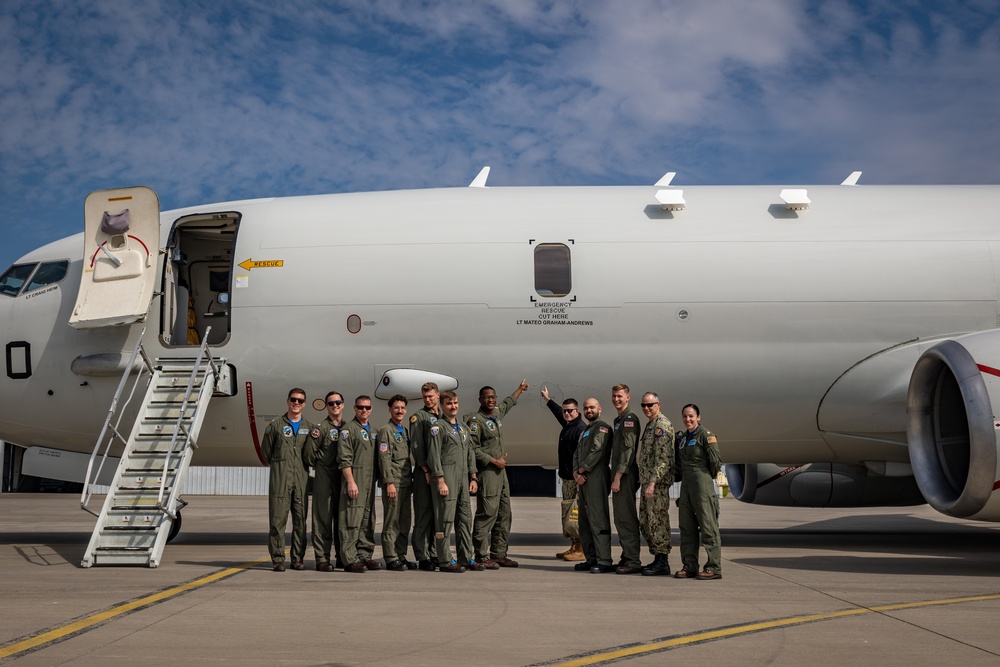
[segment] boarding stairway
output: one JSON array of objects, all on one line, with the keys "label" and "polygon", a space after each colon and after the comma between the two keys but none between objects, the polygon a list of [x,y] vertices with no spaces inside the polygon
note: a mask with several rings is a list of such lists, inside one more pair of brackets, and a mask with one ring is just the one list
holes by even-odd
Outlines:
[{"label": "boarding stairway", "polygon": [[[84,568],[96,565],[139,565],[158,567],[166,544],[180,526],[180,510],[187,504],[179,496],[182,483],[194,452],[207,407],[218,387],[227,385],[229,368],[223,360],[214,360],[205,342],[195,357],[163,357],[151,362],[143,349],[140,335],[114,397],[103,429],[92,454],[80,506],[99,518],[81,564]],[[96,482],[109,459],[109,453],[117,443],[124,443],[124,448],[100,514],[88,508]],[[121,423],[125,415],[133,413],[137,415],[127,440],[121,434]],[[144,397],[133,411],[128,406],[144,387]]]}]

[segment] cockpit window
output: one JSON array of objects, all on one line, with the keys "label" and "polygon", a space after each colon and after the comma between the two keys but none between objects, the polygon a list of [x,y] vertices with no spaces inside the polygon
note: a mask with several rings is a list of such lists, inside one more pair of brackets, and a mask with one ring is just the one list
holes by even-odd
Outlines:
[{"label": "cockpit window", "polygon": [[30,292],[49,285],[60,282],[66,275],[68,267],[68,260],[57,261],[42,263],[31,279],[28,283],[24,291],[25,293]]},{"label": "cockpit window", "polygon": [[25,283],[31,275],[37,265],[36,263],[31,263],[11,266],[0,278],[0,294],[15,296],[20,292]]}]

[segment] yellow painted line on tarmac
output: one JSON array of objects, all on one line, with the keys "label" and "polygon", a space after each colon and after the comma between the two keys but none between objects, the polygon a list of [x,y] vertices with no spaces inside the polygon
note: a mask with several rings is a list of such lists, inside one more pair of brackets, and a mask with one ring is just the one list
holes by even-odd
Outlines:
[{"label": "yellow painted line on tarmac", "polygon": [[627,646],[612,650],[584,655],[567,661],[540,663],[548,667],[580,667],[617,661],[685,646],[796,625],[861,615],[935,606],[994,600],[1000,599],[1000,594],[974,596],[856,608],[826,613],[799,616],[715,629],[697,633],[655,640],[649,643]]},{"label": "yellow painted line on tarmac", "polygon": [[115,618],[134,612],[240,573],[263,563],[270,562],[272,558],[268,557],[221,570],[177,586],[112,607],[108,609],[70,622],[64,625],[44,631],[0,648],[0,661],[62,641],[83,632],[90,630]]}]

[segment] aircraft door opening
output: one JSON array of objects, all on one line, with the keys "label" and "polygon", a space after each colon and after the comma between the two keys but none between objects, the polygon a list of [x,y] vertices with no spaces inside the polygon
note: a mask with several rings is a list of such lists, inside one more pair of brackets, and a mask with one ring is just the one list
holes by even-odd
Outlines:
[{"label": "aircraft door opening", "polygon": [[209,326],[209,345],[224,345],[229,338],[231,327],[230,297],[231,293],[233,253],[241,215],[237,211],[186,216],[175,221],[168,240],[164,265],[161,325],[161,338],[166,345],[179,347],[200,345]]}]

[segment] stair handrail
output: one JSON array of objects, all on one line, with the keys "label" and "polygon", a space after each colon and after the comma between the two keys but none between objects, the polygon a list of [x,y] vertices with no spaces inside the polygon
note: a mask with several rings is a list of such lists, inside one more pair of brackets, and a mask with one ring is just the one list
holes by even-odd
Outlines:
[{"label": "stair handrail", "polygon": [[[149,371],[149,378],[153,377],[154,367],[141,344],[146,330],[145,326],[141,331],[123,372],[122,377],[112,398],[107,416],[89,460],[81,496],[81,508],[95,516],[100,516],[88,507],[93,494],[93,487],[96,486],[108,457],[112,443],[117,438],[127,445],[127,440],[120,435],[119,426],[127,408],[133,399],[138,385],[144,374],[144,369]],[[144,361],[119,412],[118,404],[134,366],[137,355]],[[92,473],[103,442],[110,429],[111,433],[108,438],[92,481]],[[118,418],[112,426],[112,420],[116,414]]]},{"label": "stair handrail", "polygon": [[[192,440],[190,431],[184,425],[185,416],[198,373],[201,368],[203,358],[207,355],[206,381],[210,371],[217,379],[219,370],[208,347],[208,343],[211,326],[208,326],[203,336],[203,341],[192,369],[179,412],[171,441],[166,454],[157,499],[157,507],[173,520],[177,518],[173,508],[179,494],[182,481],[179,474],[175,479],[166,502],[164,502],[165,487],[171,460],[180,435],[184,434],[182,449],[189,445],[195,450],[198,444]],[[199,393],[199,406],[201,397],[208,387],[208,383],[203,381]],[[192,424],[197,417],[197,411],[192,417]],[[178,451],[178,457],[183,454]]]}]

